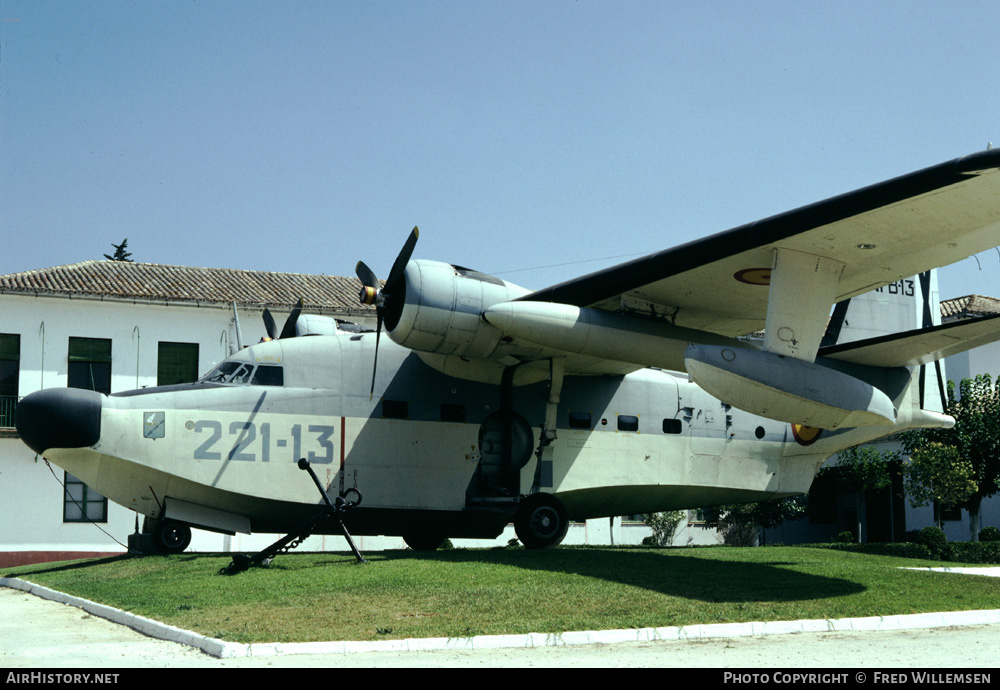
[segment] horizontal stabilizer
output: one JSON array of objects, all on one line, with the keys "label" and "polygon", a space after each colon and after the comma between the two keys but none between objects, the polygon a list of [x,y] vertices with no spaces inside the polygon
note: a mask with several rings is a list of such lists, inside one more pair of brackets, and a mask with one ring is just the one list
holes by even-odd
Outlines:
[{"label": "horizontal stabilizer", "polygon": [[1000,339],[1000,314],[991,316],[950,323],[929,328],[913,330],[821,348],[818,356],[859,364],[881,367],[916,366],[925,364],[996,341]]}]

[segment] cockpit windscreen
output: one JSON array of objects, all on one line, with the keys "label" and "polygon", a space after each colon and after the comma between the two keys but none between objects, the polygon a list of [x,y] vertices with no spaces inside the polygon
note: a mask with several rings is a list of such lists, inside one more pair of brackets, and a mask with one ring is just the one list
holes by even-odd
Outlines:
[{"label": "cockpit windscreen", "polygon": [[219,383],[235,385],[252,385],[283,386],[283,367],[272,365],[256,365],[246,362],[224,361],[200,380],[204,383]]}]

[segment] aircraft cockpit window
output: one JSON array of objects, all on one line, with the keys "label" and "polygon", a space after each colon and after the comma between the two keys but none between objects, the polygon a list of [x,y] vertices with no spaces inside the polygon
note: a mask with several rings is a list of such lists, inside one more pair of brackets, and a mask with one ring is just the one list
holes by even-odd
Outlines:
[{"label": "aircraft cockpit window", "polygon": [[257,368],[252,380],[252,384],[256,385],[275,386],[283,386],[283,370],[281,366],[267,365],[259,365]]},{"label": "aircraft cockpit window", "polygon": [[220,383],[242,385],[253,384],[279,386],[283,385],[283,373],[281,367],[264,365],[256,366],[251,363],[245,363],[229,361],[222,363],[200,380],[205,383]]},{"label": "aircraft cockpit window", "polygon": [[240,384],[245,384],[250,382],[254,367],[250,364],[241,364],[233,373],[228,380],[229,383]]},{"label": "aircraft cockpit window", "polygon": [[223,362],[210,372],[203,377],[201,381],[207,383],[221,383],[228,382],[230,377],[240,365],[239,362]]}]

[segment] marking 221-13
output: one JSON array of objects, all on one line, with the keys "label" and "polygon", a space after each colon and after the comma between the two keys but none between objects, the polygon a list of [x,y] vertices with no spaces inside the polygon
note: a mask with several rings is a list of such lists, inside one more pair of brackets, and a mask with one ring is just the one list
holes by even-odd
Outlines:
[{"label": "marking 221-13", "polygon": [[[197,460],[227,460],[255,462],[258,458],[256,450],[258,437],[261,462],[270,462],[272,450],[272,432],[270,422],[258,425],[253,422],[231,422],[228,427],[228,435],[234,439],[231,447],[225,451],[226,442],[219,450],[214,448],[223,438],[223,423],[217,420],[197,420],[189,425],[196,433],[209,435],[194,451],[193,458]],[[291,425],[290,434],[293,449],[286,457],[287,461],[295,462],[304,456],[313,464],[333,464],[335,451],[333,441],[335,427],[327,425],[306,425],[304,437],[302,424]],[[280,449],[288,447],[288,438],[276,438],[273,448]],[[303,439],[307,445],[318,444],[320,453],[310,450],[303,456]]]}]

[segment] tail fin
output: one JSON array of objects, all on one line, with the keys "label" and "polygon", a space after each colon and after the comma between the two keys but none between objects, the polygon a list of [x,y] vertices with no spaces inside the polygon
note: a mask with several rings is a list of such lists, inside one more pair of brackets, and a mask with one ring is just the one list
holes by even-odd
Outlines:
[{"label": "tail fin", "polygon": [[936,269],[896,282],[839,303],[835,307],[821,346],[826,347],[875,338],[893,333],[898,333],[936,326],[941,324]]},{"label": "tail fin", "polygon": [[[853,352],[855,357],[842,356],[838,358],[859,361],[856,356],[864,345],[882,343],[891,348],[892,338],[885,338],[891,334],[904,333],[910,334],[942,325],[936,269],[926,272],[882,287],[839,303],[835,307],[822,343],[820,355],[837,357],[838,353]],[[922,362],[914,373],[918,378],[920,408],[942,413],[946,403],[944,362],[936,358],[931,366]],[[854,343],[855,347],[844,347],[849,343]]]}]

